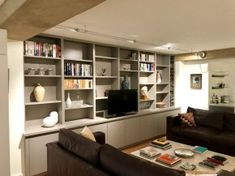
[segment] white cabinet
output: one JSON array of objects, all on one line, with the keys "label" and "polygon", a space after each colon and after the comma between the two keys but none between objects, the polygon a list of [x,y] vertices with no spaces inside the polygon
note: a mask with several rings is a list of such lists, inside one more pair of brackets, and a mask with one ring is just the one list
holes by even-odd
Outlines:
[{"label": "white cabinet", "polygon": [[26,139],[26,175],[29,176],[30,176],[45,172],[47,171],[47,151],[46,144],[54,141],[58,141],[58,133],[53,133],[55,134],[50,134]]},{"label": "white cabinet", "polygon": [[[166,117],[170,115],[175,115],[179,112],[179,108],[174,110],[171,110],[163,112],[157,112],[152,114],[144,115],[139,115],[135,117],[113,121],[112,122],[108,121],[104,123],[88,126],[93,132],[100,131],[104,132],[106,135],[106,143],[107,143],[117,148],[121,148],[130,145],[140,142],[144,140],[152,138],[166,133]],[[58,133],[54,133],[52,134],[47,134],[39,136],[27,138],[26,141],[26,175],[29,176],[41,173],[46,172],[47,168],[47,153],[46,144],[54,141],[58,141]],[[83,128],[84,127],[80,127],[72,130],[77,133],[80,133]]]}]

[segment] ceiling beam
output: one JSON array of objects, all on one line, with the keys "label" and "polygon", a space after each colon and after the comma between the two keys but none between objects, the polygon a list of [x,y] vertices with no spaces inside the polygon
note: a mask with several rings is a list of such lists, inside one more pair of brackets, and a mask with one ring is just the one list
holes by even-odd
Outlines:
[{"label": "ceiling beam", "polygon": [[106,0],[8,0],[4,2],[0,8],[0,28],[6,29],[8,32],[8,38],[18,40],[25,40],[44,31],[61,23],[66,20],[87,10],[101,3]]},{"label": "ceiling beam", "polygon": [[[235,58],[235,48],[228,48],[226,49],[222,49],[206,51],[206,58],[204,59],[218,59],[231,58]],[[186,54],[180,54],[175,56],[176,60],[179,61],[185,61],[198,60],[202,60],[195,54],[197,53],[190,53]]]}]

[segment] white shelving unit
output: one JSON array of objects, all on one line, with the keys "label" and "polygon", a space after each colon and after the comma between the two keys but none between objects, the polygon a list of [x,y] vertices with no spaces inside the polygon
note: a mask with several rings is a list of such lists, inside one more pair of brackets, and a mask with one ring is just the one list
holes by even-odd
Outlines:
[{"label": "white shelving unit", "polygon": [[[79,123],[85,119],[90,120],[94,119],[98,116],[107,116],[108,96],[107,91],[112,90],[121,89],[124,77],[127,77],[129,84],[129,89],[138,89],[138,106],[139,111],[157,110],[156,103],[163,102],[166,104],[165,109],[174,106],[174,57],[167,55],[160,55],[150,51],[145,51],[129,48],[123,48],[101,44],[96,44],[82,41],[78,41],[51,36],[37,36],[29,40],[37,43],[35,44],[46,43],[57,45],[61,51],[60,55],[55,57],[27,55],[24,56],[25,84],[25,118],[26,130],[32,131],[32,128],[39,129],[44,132],[46,130],[50,131],[50,129],[41,129],[42,119],[48,115],[52,111],[58,111],[60,120],[58,126],[63,126],[69,124],[74,124]],[[46,96],[42,102],[35,102],[32,98],[32,92],[36,83],[40,83],[46,90]],[[72,102],[83,100],[83,106],[74,106],[67,108],[65,103],[69,92]],[[141,88],[146,86],[148,90],[148,97],[142,100],[141,93]],[[39,75],[35,72],[42,67],[45,70],[52,70],[50,74]],[[162,76],[162,80],[159,84],[156,79],[156,71],[161,71]],[[35,73],[29,74],[29,68],[34,68]],[[83,85],[85,81],[89,82],[89,87]],[[72,86],[67,85],[73,82]]]}]

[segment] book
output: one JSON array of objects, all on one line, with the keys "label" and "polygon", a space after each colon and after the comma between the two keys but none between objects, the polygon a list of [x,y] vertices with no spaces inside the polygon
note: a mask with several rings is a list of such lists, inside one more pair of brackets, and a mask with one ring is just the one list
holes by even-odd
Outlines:
[{"label": "book", "polygon": [[198,163],[200,164],[198,165],[209,168],[214,169],[218,166],[218,164],[210,161],[206,159],[204,160]]},{"label": "book", "polygon": [[170,166],[172,166],[180,162],[182,160],[178,157],[173,155],[167,154],[162,154],[164,155],[160,155],[160,156],[156,158],[156,161],[167,165]]},{"label": "book", "polygon": [[173,147],[172,146],[171,144],[168,144],[164,146],[159,145],[151,143],[150,142],[150,146],[158,148],[163,150],[167,150]]},{"label": "book", "polygon": [[201,154],[207,151],[208,149],[205,147],[199,146],[195,146],[191,149],[195,152]]},{"label": "book", "polygon": [[220,165],[223,165],[227,163],[228,162],[227,158],[224,157],[219,155],[214,155],[211,157],[209,157],[206,159],[212,162],[216,163]]},{"label": "book", "polygon": [[150,146],[140,149],[140,155],[147,158],[151,159],[155,158],[155,157],[160,155],[161,153],[156,149]]}]

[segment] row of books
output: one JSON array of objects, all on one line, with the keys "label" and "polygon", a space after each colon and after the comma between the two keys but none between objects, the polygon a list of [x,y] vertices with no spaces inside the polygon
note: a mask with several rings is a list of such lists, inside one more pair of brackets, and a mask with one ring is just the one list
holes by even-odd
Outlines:
[{"label": "row of books", "polygon": [[91,89],[93,87],[92,82],[92,80],[90,79],[65,79],[64,82],[64,88],[67,89]]},{"label": "row of books", "polygon": [[64,69],[64,73],[65,75],[74,76],[92,76],[92,66],[91,64],[87,64],[71,63],[65,63]]},{"label": "row of books", "polygon": [[150,54],[141,53],[140,56],[139,60],[141,61],[154,62],[154,55]]},{"label": "row of books", "polygon": [[154,71],[155,65],[156,64],[150,63],[140,63],[140,71]]},{"label": "row of books", "polygon": [[47,57],[60,58],[61,56],[61,46],[56,44],[52,44],[43,42],[25,41],[24,44],[24,48],[25,53],[24,54],[28,56],[42,56]]}]

